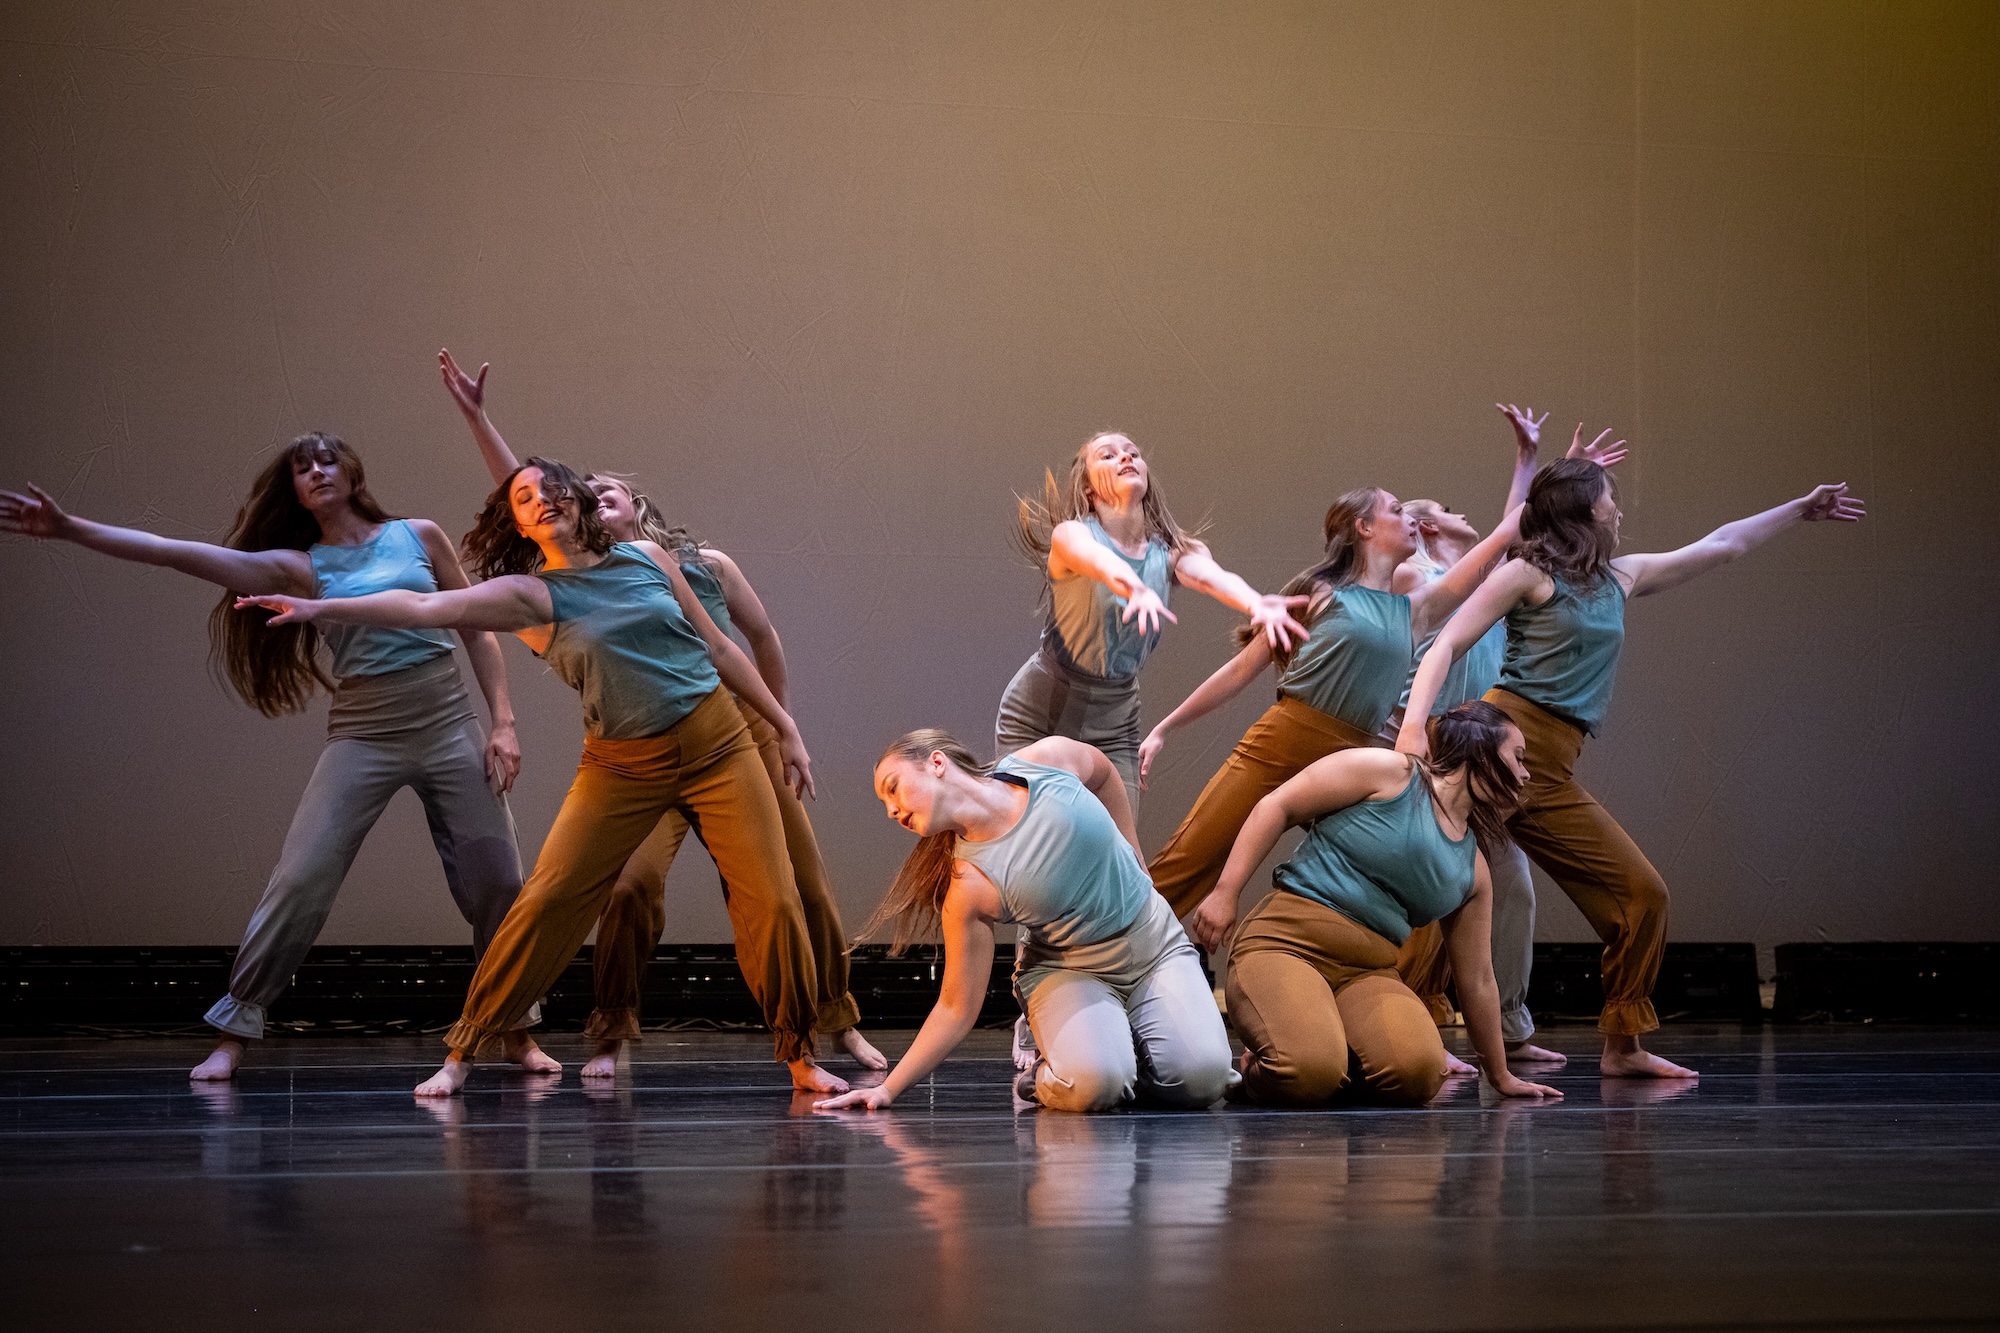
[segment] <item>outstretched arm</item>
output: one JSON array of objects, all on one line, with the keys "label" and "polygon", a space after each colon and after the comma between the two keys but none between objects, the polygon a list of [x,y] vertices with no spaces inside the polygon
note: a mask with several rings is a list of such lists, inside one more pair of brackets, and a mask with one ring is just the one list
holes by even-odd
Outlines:
[{"label": "outstretched arm", "polygon": [[1183,585],[1210,596],[1247,615],[1255,632],[1274,649],[1287,650],[1307,637],[1308,629],[1293,617],[1309,603],[1309,597],[1259,593],[1240,576],[1221,567],[1204,543],[1195,540],[1175,564],[1175,575]]},{"label": "outstretched arm", "polygon": [[1548,416],[1546,410],[1539,419],[1535,417],[1532,410],[1509,403],[1496,403],[1495,407],[1511,424],[1516,444],[1516,457],[1503,513],[1510,513],[1524,503],[1538,465],[1539,433]]},{"label": "outstretched arm", "polygon": [[1138,577],[1122,559],[1094,539],[1082,521],[1068,520],[1056,525],[1051,534],[1051,547],[1047,567],[1050,578],[1087,577],[1102,584],[1127,603],[1121,617],[1127,623],[1137,623],[1142,632],[1150,633],[1160,628],[1160,621],[1178,621],[1159,596]]},{"label": "outstretched arm", "polygon": [[1560,1091],[1516,1078],[1507,1068],[1497,988],[1491,961],[1491,910],[1492,892],[1489,869],[1483,854],[1476,853],[1474,889],[1471,897],[1443,922],[1454,980],[1468,1034],[1479,1056],[1482,1072],[1489,1084],[1503,1096],[1562,1098]]},{"label": "outstretched arm", "polygon": [[782,644],[765,608],[749,581],[732,559],[720,551],[704,548],[700,556],[719,571],[725,604],[731,618],[750,646],[750,655],[759,674],[780,706],[789,709],[787,668]]},{"label": "outstretched arm", "polygon": [[315,589],[310,558],[303,550],[243,551],[207,542],[172,539],[139,530],[90,521],[66,513],[46,491],[30,483],[28,495],[0,490],[0,532],[69,542],[127,561],[173,569],[241,593],[309,594]]},{"label": "outstretched arm", "polygon": [[1504,517],[1501,523],[1438,578],[1410,593],[1412,634],[1419,642],[1452,615],[1484,581],[1507,549],[1518,537],[1522,510],[1515,508]]},{"label": "outstretched arm", "polygon": [[1496,623],[1548,581],[1548,576],[1520,559],[1512,559],[1493,572],[1445,624],[1424,656],[1412,682],[1396,747],[1399,752],[1421,756],[1428,754],[1426,723],[1451,666]]},{"label": "outstretched arm", "polygon": [[472,587],[429,593],[395,590],[348,598],[314,599],[277,595],[240,597],[237,608],[261,607],[274,612],[269,624],[329,621],[391,628],[514,631],[546,625],[554,619],[553,607],[544,583],[530,575],[510,575],[485,581]]},{"label": "outstretched arm", "polygon": [[490,364],[482,364],[476,377],[466,375],[446,349],[439,352],[440,369],[445,386],[470,426],[482,457],[496,485],[503,483],[519,466],[518,460],[492,423],[484,408],[484,387]]},{"label": "outstretched arm", "polygon": [[1061,768],[1074,773],[1103,805],[1143,865],[1145,860],[1138,838],[1135,816],[1121,775],[1114,764],[1097,747],[1065,737],[1048,737],[1020,748],[1015,754],[1028,762]]},{"label": "outstretched arm", "polygon": [[1797,524],[1821,521],[1858,522],[1866,515],[1864,502],[1848,495],[1846,483],[1820,485],[1803,497],[1721,527],[1700,540],[1671,552],[1623,556],[1612,560],[1614,570],[1626,581],[1629,596],[1638,597],[1671,589],[1738,558]]},{"label": "outstretched arm", "polygon": [[1169,735],[1234,698],[1273,661],[1272,651],[1267,641],[1260,637],[1252,640],[1201,684],[1174,710],[1154,727],[1142,743],[1140,750],[1140,783],[1142,791],[1146,789],[1151,767]]},{"label": "outstretched arm", "polygon": [[[486,772],[497,793],[510,790],[520,769],[520,752],[504,661],[497,641],[491,631],[458,631],[489,712],[489,730],[485,756]],[[471,586],[450,541],[434,522],[416,519],[412,525],[424,546],[440,589],[461,589]]]}]

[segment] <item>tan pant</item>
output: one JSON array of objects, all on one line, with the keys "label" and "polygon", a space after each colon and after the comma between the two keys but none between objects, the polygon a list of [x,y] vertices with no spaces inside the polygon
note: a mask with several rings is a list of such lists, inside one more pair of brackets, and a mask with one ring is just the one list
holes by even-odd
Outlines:
[{"label": "tan pant", "polygon": [[601,914],[623,867],[669,809],[679,811],[704,839],[730,889],[729,908],[738,941],[738,965],[776,1036],[777,1058],[787,1061],[813,1053],[815,977],[813,951],[784,845],[782,818],[758,751],[728,691],[719,688],[665,735],[635,740],[587,740],[579,770],[527,882],[480,961],[460,1020],[444,1038],[454,1050],[472,1055],[519,1021],[574,957]]},{"label": "tan pant", "polygon": [[[680,812],[670,810],[627,862],[598,923],[594,963],[595,1009],[584,1032],[591,1038],[637,1040],[640,1034],[638,1011],[644,974],[665,926],[665,878],[690,827]],[[762,715],[740,700],[736,701],[769,778],[783,824],[784,838],[814,955],[816,1031],[837,1032],[859,1023],[859,1010],[849,990],[848,943],[828,875],[805,807],[785,781],[777,731]],[[734,916],[732,887],[725,877],[722,890]],[[739,953],[744,948],[742,926],[738,922]]]},{"label": "tan pant", "polygon": [[[1396,975],[1396,945],[1332,909],[1281,889],[1264,899],[1239,928],[1231,949],[1227,985],[1228,1015],[1245,1042],[1244,1093],[1256,1102],[1284,1105],[1320,1105],[1347,1090],[1368,1101],[1419,1106],[1435,1097],[1445,1077],[1445,1051],[1426,1006]],[[1361,1086],[1349,1089],[1356,1070]]]},{"label": "tan pant", "polygon": [[1604,944],[1601,969],[1605,1002],[1598,1024],[1600,1033],[1635,1036],[1660,1026],[1650,998],[1660,967],[1666,938],[1668,893],[1664,880],[1617,821],[1571,777],[1586,738],[1582,730],[1513,693],[1495,688],[1484,699],[1498,707],[1524,732],[1529,779],[1521,808],[1509,823],[1509,833],[1524,852],[1552,878],[1584,915]]},{"label": "tan pant", "polygon": [[1150,866],[1152,881],[1180,918],[1193,911],[1215,886],[1236,838],[1256,803],[1316,760],[1346,749],[1383,744],[1379,739],[1296,700],[1280,699],[1248,730],[1207,785],[1184,820]]}]

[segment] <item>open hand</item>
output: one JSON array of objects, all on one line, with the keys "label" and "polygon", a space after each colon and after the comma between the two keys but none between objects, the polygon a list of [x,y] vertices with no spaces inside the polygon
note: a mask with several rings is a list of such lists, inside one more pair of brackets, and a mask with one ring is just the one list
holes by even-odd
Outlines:
[{"label": "open hand", "polygon": [[1126,598],[1126,606],[1120,618],[1123,622],[1129,624],[1136,623],[1141,632],[1150,634],[1160,630],[1162,619],[1177,623],[1177,617],[1170,611],[1157,593],[1142,585]]},{"label": "open hand", "polygon": [[48,493],[30,482],[28,489],[32,494],[24,495],[9,491],[0,491],[0,531],[42,539],[55,539],[64,536],[71,519]]},{"label": "open hand", "polygon": [[1865,517],[1865,503],[1859,499],[1848,495],[1846,483],[1820,485],[1801,500],[1803,507],[1802,520],[1807,522],[1822,521],[1856,522]]},{"label": "open hand", "polygon": [[1309,636],[1308,628],[1294,618],[1294,613],[1304,609],[1312,599],[1307,595],[1298,595],[1287,597],[1273,594],[1259,596],[1249,615],[1253,631],[1263,634],[1273,651],[1289,652],[1296,641],[1302,643]]},{"label": "open hand", "polygon": [[814,1103],[814,1109],[820,1111],[832,1111],[857,1107],[867,1110],[885,1109],[893,1103],[893,1096],[883,1084],[865,1088],[856,1088],[835,1097]]},{"label": "open hand", "polygon": [[1605,438],[1611,434],[1610,428],[1603,431],[1587,445],[1582,440],[1583,423],[1579,422],[1565,457],[1573,459],[1583,458],[1609,470],[1629,454],[1625,440],[1621,439],[1606,445]]},{"label": "open hand", "polygon": [[1546,410],[1539,419],[1533,416],[1532,408],[1521,407],[1511,403],[1495,403],[1495,407],[1508,419],[1516,437],[1517,450],[1523,461],[1532,461],[1538,454],[1540,429],[1548,416]]},{"label": "open hand", "polygon": [[1553,1087],[1530,1082],[1519,1078],[1504,1068],[1493,1072],[1488,1081],[1497,1093],[1505,1097],[1562,1100],[1564,1094]]},{"label": "open hand", "polygon": [[441,349],[439,355],[440,370],[445,386],[463,413],[469,418],[477,418],[483,411],[484,384],[491,364],[483,362],[476,377],[467,376],[446,349]]},{"label": "open hand", "polygon": [[490,733],[485,752],[485,763],[488,779],[497,794],[506,794],[513,785],[521,766],[521,753],[515,729],[511,726],[497,727]]},{"label": "open hand", "polygon": [[324,601],[275,594],[238,597],[233,606],[238,610],[260,608],[275,612],[265,624],[271,626],[292,623],[308,623],[317,619],[324,606]]}]

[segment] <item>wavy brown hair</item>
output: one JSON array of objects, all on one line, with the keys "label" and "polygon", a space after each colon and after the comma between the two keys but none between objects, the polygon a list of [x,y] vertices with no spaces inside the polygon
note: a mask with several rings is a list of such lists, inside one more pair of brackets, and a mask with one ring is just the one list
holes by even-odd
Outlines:
[{"label": "wavy brown hair", "polygon": [[[274,717],[303,710],[317,688],[334,686],[316,658],[321,635],[311,623],[270,626],[268,611],[235,609],[238,590],[226,590],[209,614],[210,668],[261,714]],[[307,550],[323,537],[318,521],[299,500],[294,475],[299,460],[308,458],[337,465],[350,485],[350,507],[371,524],[393,521],[368,490],[360,455],[336,435],[315,431],[300,436],[281,449],[258,475],[223,544],[238,551]]]},{"label": "wavy brown hair", "polygon": [[[957,834],[936,832],[920,839],[897,873],[887,894],[856,937],[863,940],[887,926],[892,926],[891,956],[903,954],[911,944],[935,940],[944,902],[951,883]],[[943,729],[928,728],[911,731],[890,744],[877,763],[894,757],[922,765],[934,752],[942,752],[950,762],[968,774],[981,777],[991,775],[994,764],[980,762],[965,746]]]},{"label": "wavy brown hair", "polygon": [[[1058,485],[1052,470],[1045,470],[1042,499],[1017,496],[1015,540],[1025,555],[1041,569],[1046,571],[1054,527],[1064,521],[1085,519],[1094,513],[1088,475],[1091,448],[1100,441],[1113,436],[1130,442],[1130,437],[1119,431],[1109,430],[1096,432],[1080,446],[1070,465],[1066,487]],[[1168,548],[1171,559],[1177,560],[1189,551],[1198,538],[1198,532],[1182,528],[1162,497],[1157,482],[1149,473],[1146,493],[1140,503],[1147,536],[1159,540]]]},{"label": "wavy brown hair", "polygon": [[1490,863],[1509,841],[1505,823],[1519,808],[1522,784],[1500,754],[1506,731],[1513,723],[1502,710],[1482,700],[1472,700],[1431,719],[1426,727],[1431,751],[1429,761],[1419,761],[1427,782],[1465,770],[1471,803],[1468,822],[1480,849]]},{"label": "wavy brown hair", "polygon": [[[1323,520],[1324,554],[1319,562],[1296,575],[1281,588],[1280,596],[1306,595],[1311,599],[1299,620],[1309,627],[1330,608],[1334,592],[1357,581],[1363,571],[1362,539],[1357,528],[1360,522],[1373,516],[1382,493],[1379,487],[1368,486],[1344,492],[1329,508]],[[1239,649],[1259,636],[1254,626],[1246,623],[1234,631]],[[1287,666],[1293,650],[1273,649],[1280,671]]]},{"label": "wavy brown hair", "polygon": [[1520,521],[1520,535],[1508,553],[1585,592],[1595,588],[1609,573],[1616,538],[1594,519],[1592,511],[1598,498],[1615,485],[1608,471],[1587,459],[1559,459],[1541,468],[1531,484]]},{"label": "wavy brown hair", "polygon": [[510,495],[512,482],[527,468],[537,468],[543,473],[542,494],[558,501],[569,499],[577,504],[576,528],[578,540],[589,551],[602,555],[614,544],[598,515],[599,501],[591,489],[576,472],[563,462],[533,455],[514,469],[489,495],[472,528],[464,537],[460,546],[467,565],[483,579],[512,574],[531,574],[542,568],[544,561],[540,546],[521,533],[513,515]]}]

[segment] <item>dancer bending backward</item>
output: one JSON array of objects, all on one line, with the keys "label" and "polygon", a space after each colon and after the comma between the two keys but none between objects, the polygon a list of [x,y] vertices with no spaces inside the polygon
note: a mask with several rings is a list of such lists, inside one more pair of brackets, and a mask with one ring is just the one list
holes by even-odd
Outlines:
[{"label": "dancer bending backward", "polygon": [[[209,617],[210,646],[240,697],[269,717],[302,711],[321,685],[332,693],[327,739],[235,960],[227,992],[204,1016],[222,1035],[213,1053],[190,1073],[195,1080],[227,1080],[243,1058],[246,1040],[263,1037],[267,1008],[284,992],[322,927],[360,845],[397,791],[408,785],[419,795],[453,900],[472,929],[475,950],[483,952],[521,889],[521,872],[513,822],[503,795],[514,781],[520,758],[502,656],[492,635],[473,628],[460,633],[492,721],[484,737],[445,635],[440,630],[267,624],[264,615],[236,608],[239,593],[340,596],[396,588],[419,592],[466,588],[468,582],[449,541],[434,522],[391,517],[369,492],[360,456],[336,436],[315,432],[294,439],[258,476],[223,545],[167,538],[70,516],[40,487],[27,496],[0,491],[0,530],[67,541],[125,560],[175,569],[228,589]],[[507,1055],[530,1069],[552,1065],[523,1031],[507,1032]],[[330,677],[315,655],[323,639],[330,652]]]},{"label": "dancer bending backward", "polygon": [[1121,776],[1101,750],[1064,738],[1045,738],[987,767],[941,730],[923,730],[895,741],[876,766],[873,785],[891,818],[921,837],[867,930],[893,920],[895,950],[941,926],[946,962],[940,997],[912,1045],[882,1084],[816,1104],[821,1108],[883,1107],[934,1070],[971,1030],[982,1007],[993,960],[996,924],[1024,926],[1015,988],[1033,1028],[1040,1057],[1016,1082],[1016,1093],[1057,1111],[1104,1111],[1134,1098],[1194,1109],[1215,1103],[1231,1080],[1229,1042],[1194,948],[1146,877]]},{"label": "dancer bending backward", "polygon": [[796,728],[738,648],[720,632],[688,587],[676,561],[652,542],[613,543],[597,518],[597,498],[567,466],[533,457],[491,495],[464,549],[485,582],[469,589],[428,594],[386,592],[348,599],[246,598],[240,604],[273,610],[272,624],[327,621],[405,627],[463,627],[513,631],[583,697],[586,740],[579,770],[518,901],[507,915],[474,976],[461,1020],[445,1035],[451,1054],[440,1072],[417,1088],[418,1095],[449,1096],[465,1083],[469,1061],[512,1026],[561,974],[597,921],[623,867],[669,808],[680,810],[707,843],[731,888],[733,911],[752,928],[739,936],[739,962],[798,1087],[837,1092],[847,1085],[816,1067],[813,1055],[813,959],[783,840],[782,819],[754,743],[723,682],[776,726],[786,767],[801,793],[810,792],[809,760]]},{"label": "dancer bending backward", "polygon": [[1181,529],[1161,497],[1137,445],[1120,432],[1104,432],[1085,442],[1071,464],[1066,492],[1046,473],[1043,502],[1021,501],[1017,535],[1030,555],[1047,570],[1049,613],[1040,648],[1017,672],[1003,695],[996,724],[997,751],[1004,756],[1045,737],[1064,736],[1096,746],[1115,764],[1135,810],[1139,795],[1140,704],[1137,675],[1159,642],[1162,620],[1177,619],[1167,607],[1172,584],[1178,581],[1250,616],[1249,632],[1277,652],[1287,650],[1307,632],[1291,615],[1305,599],[1259,594],[1241,577],[1222,568],[1201,541]]},{"label": "dancer bending backward", "polygon": [[[613,1077],[621,1044],[640,1039],[638,1010],[644,974],[665,926],[665,879],[690,825],[671,809],[623,868],[599,921],[593,960],[595,1007],[584,1032],[598,1047],[581,1072],[584,1078]],[[757,672],[779,704],[789,710],[786,663],[780,639],[754,589],[730,556],[692,540],[684,529],[668,527],[655,503],[622,477],[592,473],[584,478],[599,502],[598,518],[615,542],[650,541],[674,555],[688,584],[724,635],[741,630]],[[858,1032],[859,1010],[850,990],[847,936],[806,809],[784,780],[778,733],[751,705],[736,701],[758,749],[782,815],[786,846],[813,947],[816,978],[816,1028],[867,1069],[885,1069],[888,1061]],[[470,425],[484,461],[498,484],[520,465],[483,407],[488,365],[468,377],[445,350],[439,356],[444,383]],[[753,923],[731,918],[740,938],[754,933]],[[725,903],[735,908],[725,884]]]},{"label": "dancer bending backward", "polygon": [[1644,1051],[1638,1038],[1659,1025],[1650,999],[1666,939],[1667,891],[1661,876],[1622,828],[1571,776],[1587,737],[1595,734],[1606,716],[1623,640],[1626,600],[1667,590],[1738,557],[1799,522],[1860,520],[1866,510],[1842,485],[1822,485],[1802,498],[1720,528],[1701,540],[1672,552],[1613,557],[1621,516],[1610,475],[1595,462],[1567,458],[1544,467],[1531,486],[1513,556],[1492,574],[1440,634],[1416,676],[1397,748],[1422,757],[1429,744],[1420,724],[1453,664],[1500,620],[1506,621],[1506,652],[1499,684],[1485,695],[1523,732],[1530,775],[1519,810],[1508,822],[1509,833],[1575,903],[1603,941],[1602,1073],[1613,1076],[1695,1077],[1695,1073]]},{"label": "dancer bending backward", "polygon": [[[1535,902],[1529,861],[1514,842],[1505,839],[1485,851],[1492,885],[1493,969],[1499,989],[1501,1024],[1510,1062],[1565,1065],[1565,1055],[1531,1044],[1534,1025],[1524,1002],[1533,958]],[[1405,502],[1418,524],[1418,551],[1397,570],[1391,589],[1404,593],[1437,579],[1481,539],[1466,517],[1431,499]],[[1453,1006],[1445,993],[1451,974],[1449,956],[1438,924],[1417,927],[1399,953],[1399,971],[1441,1024],[1449,1020]],[[1430,711],[1433,717],[1484,695],[1499,679],[1505,648],[1505,626],[1495,625],[1452,666]],[[1548,414],[1537,419],[1531,409],[1495,403],[1512,426],[1516,445],[1516,464],[1503,512],[1508,513],[1524,502],[1537,467],[1540,429]],[[1609,430],[1585,445],[1580,423],[1566,456],[1586,458],[1608,468],[1625,458],[1624,440],[1605,445]],[[1377,735],[1393,745],[1403,721],[1410,694],[1406,685],[1403,698]],[[1415,649],[1419,665],[1435,638],[1435,631]],[[1472,1072],[1448,1055],[1449,1074]]]},{"label": "dancer bending backward", "polygon": [[[1384,749],[1353,749],[1318,760],[1258,802],[1233,846],[1221,879],[1190,921],[1195,938],[1213,952],[1235,931],[1227,986],[1230,1017],[1245,1040],[1243,1093],[1252,1101],[1288,1105],[1320,1104],[1345,1091],[1388,1104],[1421,1105],[1435,1096],[1446,1075],[1446,1053],[1425,1004],[1396,975],[1396,950],[1416,926],[1442,920],[1469,1032],[1491,1086],[1504,1096],[1561,1097],[1557,1090],[1518,1079],[1507,1070],[1489,942],[1492,902],[1486,855],[1505,840],[1504,823],[1526,778],[1523,736],[1497,708],[1475,701],[1430,720],[1436,758],[1430,763]],[[1236,929],[1237,903],[1245,884],[1288,827],[1309,829],[1292,858],[1273,872],[1274,889]],[[1352,1070],[1362,1086],[1349,1089]]]}]

